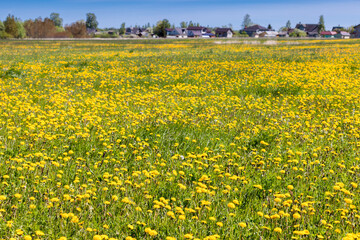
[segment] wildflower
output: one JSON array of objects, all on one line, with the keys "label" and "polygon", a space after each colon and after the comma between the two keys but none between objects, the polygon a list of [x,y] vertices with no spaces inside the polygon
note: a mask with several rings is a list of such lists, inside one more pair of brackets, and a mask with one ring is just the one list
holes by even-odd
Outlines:
[{"label": "wildflower", "polygon": [[21,229],[17,229],[16,232],[17,235],[22,235],[24,233]]},{"label": "wildflower", "polygon": [[18,194],[14,194],[15,197],[18,198],[18,199],[22,197],[22,195],[17,193]]},{"label": "wildflower", "polygon": [[247,226],[247,224],[243,222],[239,223],[239,226],[243,228],[246,228]]},{"label": "wildflower", "polygon": [[193,235],[191,234],[185,234],[184,237],[186,239],[193,239]]},{"label": "wildflower", "polygon": [[42,231],[38,230],[34,232],[36,233],[35,234],[38,236],[44,236],[45,235]]},{"label": "wildflower", "polygon": [[236,207],[234,203],[228,203],[227,207],[228,205],[228,207],[233,209],[236,208]]},{"label": "wildflower", "polygon": [[99,235],[94,235],[93,238],[93,240],[102,240],[102,237]]},{"label": "wildflower", "polygon": [[263,189],[261,185],[254,185],[254,187],[259,189],[262,190]]}]

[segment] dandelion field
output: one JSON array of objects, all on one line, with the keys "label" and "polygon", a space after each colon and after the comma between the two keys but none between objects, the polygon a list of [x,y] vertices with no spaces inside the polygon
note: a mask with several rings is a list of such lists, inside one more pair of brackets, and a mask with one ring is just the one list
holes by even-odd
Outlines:
[{"label": "dandelion field", "polygon": [[207,239],[360,239],[360,198],[358,185],[360,181],[360,42],[355,40],[339,41],[278,41],[276,45],[258,44],[217,44],[213,41],[158,41],[0,41],[0,239],[54,239],[58,240],[93,239],[149,239]]}]

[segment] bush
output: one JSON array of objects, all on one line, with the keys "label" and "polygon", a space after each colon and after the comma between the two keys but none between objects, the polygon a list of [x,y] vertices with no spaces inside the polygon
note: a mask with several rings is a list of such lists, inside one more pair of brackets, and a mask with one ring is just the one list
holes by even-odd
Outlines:
[{"label": "bush", "polygon": [[294,31],[288,35],[291,37],[305,37],[307,36],[306,32],[298,29],[294,29]]},{"label": "bush", "polygon": [[17,21],[16,24],[18,31],[18,36],[17,34],[16,38],[24,38],[26,37],[26,33],[23,23],[19,21]]},{"label": "bush", "polygon": [[8,15],[8,16],[4,22],[5,30],[6,33],[10,35],[12,36],[10,37],[17,37],[18,35],[18,29],[15,19],[15,17],[13,16]]},{"label": "bush", "polygon": [[72,34],[71,33],[66,31],[61,31],[63,32],[58,32],[54,33],[53,37],[56,38],[71,38],[72,36]]},{"label": "bush", "polygon": [[41,18],[37,18],[39,19],[25,21],[24,26],[25,27],[27,36],[33,38],[49,38],[53,37],[56,32],[56,28],[53,21],[46,17],[43,21]]},{"label": "bush", "polygon": [[65,28],[66,31],[70,33],[71,33],[72,37],[77,38],[86,38],[88,36],[85,22],[79,21],[77,22],[70,24],[72,25],[67,25]]},{"label": "bush", "polygon": [[240,32],[235,32],[235,36],[238,37],[249,37],[249,35],[244,31],[238,31]]},{"label": "bush", "polygon": [[119,37],[115,34],[111,34],[106,33],[102,34],[94,35],[94,38],[115,38]]},{"label": "bush", "polygon": [[3,31],[5,31],[5,27],[2,21],[0,21],[0,32]]},{"label": "bush", "polygon": [[4,31],[0,31],[0,39],[6,39],[14,37],[12,35],[7,33]]}]

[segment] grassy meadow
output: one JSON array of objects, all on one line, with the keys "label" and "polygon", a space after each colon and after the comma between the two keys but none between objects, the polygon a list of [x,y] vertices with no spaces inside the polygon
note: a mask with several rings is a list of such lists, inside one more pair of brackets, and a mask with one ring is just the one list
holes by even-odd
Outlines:
[{"label": "grassy meadow", "polygon": [[134,41],[0,41],[0,239],[93,240],[156,240],[195,239],[200,240],[237,239],[360,239],[360,108],[360,40],[235,41],[215,40]]}]

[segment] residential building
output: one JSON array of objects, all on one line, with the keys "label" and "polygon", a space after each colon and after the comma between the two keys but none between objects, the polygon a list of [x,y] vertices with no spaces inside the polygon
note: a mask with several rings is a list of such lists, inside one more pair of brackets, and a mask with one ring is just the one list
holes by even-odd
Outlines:
[{"label": "residential building", "polygon": [[339,25],[340,26],[334,26],[332,29],[332,31],[334,31],[338,32],[343,30],[345,28],[343,27]]},{"label": "residential building", "polygon": [[249,37],[259,37],[259,34],[265,31],[269,31],[270,30],[262,26],[258,25],[251,25],[253,26],[246,27],[240,31],[242,32],[246,32]]},{"label": "residential building", "polygon": [[136,27],[129,27],[125,29],[127,30],[126,31],[125,34],[128,35],[135,35],[139,36],[143,35],[141,33],[147,30],[145,29],[144,29]]},{"label": "residential building", "polygon": [[195,38],[202,37],[203,34],[207,33],[207,31],[208,29],[204,27],[200,27],[192,26],[193,27],[189,27],[185,30],[187,30],[187,36],[190,37]]},{"label": "residential building", "polygon": [[355,26],[354,25],[354,30],[353,37],[356,38],[360,38],[360,24]]},{"label": "residential building", "polygon": [[188,32],[186,28],[175,28],[173,29],[166,29],[167,33],[167,38],[187,38]]},{"label": "residential building", "polygon": [[322,32],[321,33],[321,37],[326,38],[335,38],[335,35],[338,33],[334,31],[324,31]]},{"label": "residential building", "polygon": [[349,39],[351,35],[350,34],[350,33],[345,31],[342,31],[338,32],[335,36],[335,38],[344,39]]},{"label": "residential building", "polygon": [[112,29],[110,29],[110,31],[109,29],[107,33],[110,35],[112,35],[117,34],[116,30]]},{"label": "residential building", "polygon": [[282,31],[278,32],[278,35],[276,36],[281,37],[289,37],[289,33],[286,31]]},{"label": "residential building", "polygon": [[233,33],[234,33],[232,29],[230,28],[217,28],[215,31],[215,33],[216,37],[231,38],[233,37]]},{"label": "residential building", "polygon": [[263,37],[272,38],[277,37],[279,33],[276,31],[266,31],[259,33],[259,37]]},{"label": "residential building", "polygon": [[208,32],[203,34],[202,33],[202,38],[215,38],[216,36],[216,35],[210,32]]},{"label": "residential building", "polygon": [[87,34],[90,35],[96,34],[97,30],[98,29],[92,28],[87,28]]},{"label": "residential building", "polygon": [[319,24],[306,24],[298,23],[295,28],[306,32],[308,37],[319,37]]}]

